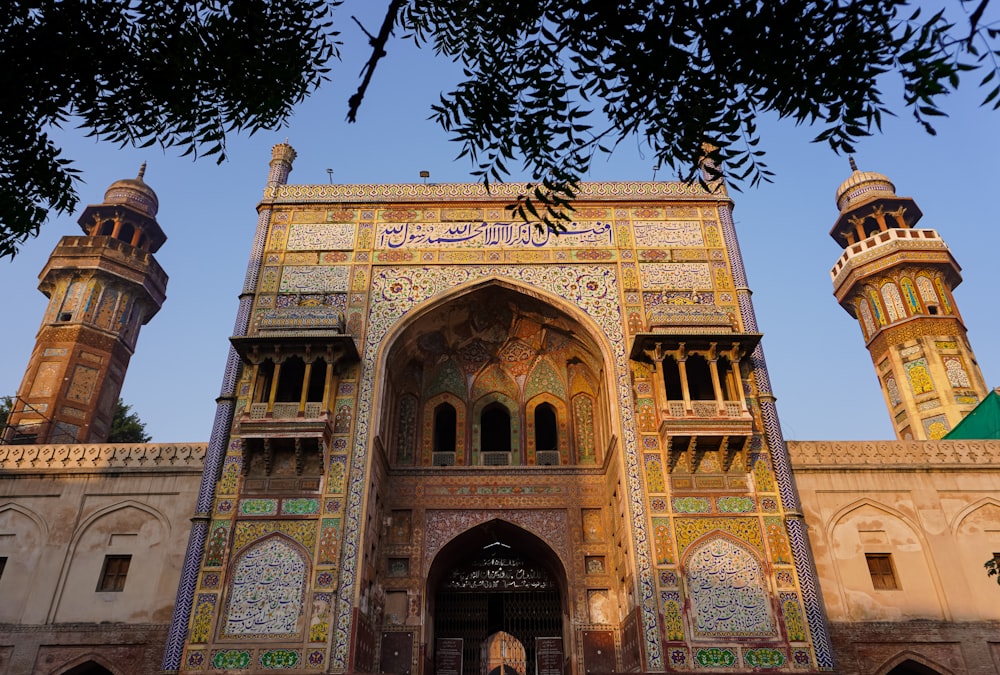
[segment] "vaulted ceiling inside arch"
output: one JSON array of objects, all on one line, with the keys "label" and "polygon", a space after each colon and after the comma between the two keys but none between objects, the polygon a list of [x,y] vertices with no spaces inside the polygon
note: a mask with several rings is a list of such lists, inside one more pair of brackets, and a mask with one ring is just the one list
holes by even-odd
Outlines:
[{"label": "vaulted ceiling inside arch", "polygon": [[[387,369],[397,391],[418,393],[449,372],[463,380],[468,392],[478,376],[494,373],[499,368],[522,387],[530,374],[544,367],[562,374],[571,389],[597,390],[597,375],[602,369],[600,351],[577,321],[549,303],[502,286],[489,286],[456,298],[418,316],[406,328],[390,350]],[[587,381],[580,381],[574,388],[573,379]]]}]

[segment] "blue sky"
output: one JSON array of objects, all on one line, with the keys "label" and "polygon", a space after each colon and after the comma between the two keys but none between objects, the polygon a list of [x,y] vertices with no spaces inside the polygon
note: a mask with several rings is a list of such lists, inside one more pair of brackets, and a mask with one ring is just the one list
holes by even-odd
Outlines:
[{"label": "blue sky", "polygon": [[[97,142],[72,129],[57,133],[60,144],[83,172],[81,206],[100,202],[107,186],[116,179],[134,177],[142,161],[148,162],[145,180],[160,196],[159,222],[169,238],[156,257],[170,277],[165,306],[142,330],[122,393],[157,442],[205,442],[209,435],[235,317],[272,145],[286,139],[299,151],[290,183],[327,183],[329,167],[336,183],[419,182],[419,170],[430,170],[432,182],[469,181],[470,163],[454,159],[459,149],[428,118],[430,104],[454,82],[454,66],[402,42],[394,42],[378,70],[356,124],[345,123],[346,102],[368,51],[349,15],[356,12],[374,33],[382,4],[352,0],[338,11],[345,41],[344,60],[334,66],[333,80],[298,108],[287,129],[229,140],[229,161],[217,166],[213,159],[195,161],[155,149],[135,150]],[[816,131],[764,119],[761,126],[768,165],[777,174],[774,183],[734,194],[736,222],[783,428],[787,439],[890,439],[893,431],[859,327],[833,300],[829,271],[842,251],[827,234],[837,216],[833,193],[850,172],[847,159],[808,141]],[[1000,113],[980,108],[975,76],[944,105],[950,116],[938,122],[938,136],[929,136],[904,112],[885,121],[883,134],[861,142],[856,157],[860,168],[888,174],[900,195],[914,197],[925,215],[919,226],[938,230],[963,268],[964,283],[954,293],[988,386],[1000,386],[999,314],[996,294],[1000,247],[996,197],[1000,189]],[[0,261],[5,320],[0,331],[0,396],[16,393],[47,301],[37,289],[37,276],[60,236],[80,233],[74,216],[53,217],[13,261]],[[610,160],[596,160],[588,180],[651,180],[653,161],[633,141],[621,143]]]}]

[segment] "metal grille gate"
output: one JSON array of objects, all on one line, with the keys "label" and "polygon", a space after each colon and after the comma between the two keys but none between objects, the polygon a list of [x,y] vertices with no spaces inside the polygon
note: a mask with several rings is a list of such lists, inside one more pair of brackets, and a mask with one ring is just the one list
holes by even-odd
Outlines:
[{"label": "metal grille gate", "polygon": [[515,637],[524,646],[526,661],[522,675],[535,675],[536,637],[562,637],[562,615],[560,595],[557,590],[477,592],[443,590],[436,595],[434,623],[436,638],[461,638],[463,642],[463,675],[514,675],[515,669],[509,666],[504,673],[486,673],[482,660],[483,646],[489,636],[499,631],[503,631]]}]

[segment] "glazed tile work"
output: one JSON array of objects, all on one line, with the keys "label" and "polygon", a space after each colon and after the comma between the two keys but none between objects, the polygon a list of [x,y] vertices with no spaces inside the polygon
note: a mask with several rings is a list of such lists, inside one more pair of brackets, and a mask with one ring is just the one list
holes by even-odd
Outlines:
[{"label": "glazed tile work", "polygon": [[912,198],[896,195],[894,186],[884,175],[855,170],[836,193],[840,216],[831,234],[845,250],[831,272],[836,297],[847,312],[857,319],[880,380],[898,440],[940,440],[989,393],[950,293],[961,281],[956,262],[945,243],[935,230],[916,229],[923,215]]},{"label": "glazed tile work", "polygon": [[[725,195],[678,183],[585,183],[566,231],[558,235],[510,219],[504,207],[509,185],[489,195],[476,185],[297,186],[285,184],[295,151],[279,144],[261,211],[233,359],[233,400],[226,441],[209,447],[219,477],[202,490],[212,503],[203,549],[189,556],[191,594],[182,616],[190,638],[164,662],[185,672],[252,670],[374,672],[390,664],[424,674],[455,620],[476,610],[452,610],[457,598],[530,597],[534,614],[555,617],[563,657],[579,675],[611,644],[613,663],[642,663],[645,670],[739,668],[831,671],[824,617],[802,613],[817,594],[807,551],[796,537],[794,496],[776,449],[784,444],[762,396],[770,394],[759,346],[748,354],[740,341],[756,330]],[[682,402],[657,350],[680,348],[694,379],[716,389],[698,392],[685,416],[672,413]],[[963,364],[956,356],[946,368],[960,382]],[[534,638],[523,644],[534,663]],[[465,658],[481,658],[474,644]]]}]

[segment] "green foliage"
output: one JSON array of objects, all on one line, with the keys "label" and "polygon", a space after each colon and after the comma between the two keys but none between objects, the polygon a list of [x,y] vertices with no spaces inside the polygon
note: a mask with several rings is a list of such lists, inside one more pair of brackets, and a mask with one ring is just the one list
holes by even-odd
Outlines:
[{"label": "green foliage", "polygon": [[[989,72],[982,84],[989,85],[996,71],[996,30],[979,24],[989,0],[982,0],[957,27],[940,12],[925,19],[916,3],[897,0],[818,2],[811,0],[712,0],[697,2],[666,0],[621,0],[617,2],[585,2],[581,0],[411,0],[398,11],[398,24],[416,41],[463,65],[465,79],[433,106],[433,117],[461,146],[460,156],[472,159],[475,174],[486,184],[507,178],[515,161],[532,177],[514,210],[523,218],[540,219],[555,230],[568,218],[567,206],[596,154],[610,151],[621,141],[637,137],[659,166],[675,170],[684,180],[708,183],[723,176],[736,185],[770,179],[757,126],[758,117],[769,113],[796,123],[818,126],[816,139],[839,153],[852,153],[857,140],[878,131],[883,117],[894,109],[883,101],[884,74],[893,73],[902,80],[903,105],[932,134],[931,118],[942,115],[939,99],[958,86],[960,73],[981,66]],[[374,39],[372,68],[386,45]],[[1000,106],[1000,88],[985,95]],[[966,9],[971,0],[958,0],[953,9]]]},{"label": "green foliage", "polygon": [[8,418],[12,410],[14,398],[10,396],[0,397],[0,435],[5,430]]},{"label": "green foliage", "polygon": [[212,155],[223,161],[227,133],[274,128],[286,122],[294,106],[320,84],[336,51],[329,10],[340,0],[150,0],[122,2],[95,0],[16,0],[6,3],[0,33],[3,101],[0,105],[0,257],[13,256],[28,237],[36,235],[49,210],[70,213],[79,199],[74,186],[79,174],[46,132],[67,122],[79,125],[95,137],[123,145],[176,147],[185,155]]},{"label": "green foliage", "polygon": [[131,407],[119,399],[116,406],[109,433],[108,442],[121,443],[148,443],[152,438],[145,433],[145,423],[141,421],[137,413],[131,412]]},{"label": "green foliage", "polygon": [[1000,558],[995,556],[983,564],[987,571],[987,576],[997,576],[997,583],[1000,584]]},{"label": "green foliage", "polygon": [[[539,220],[557,231],[570,216],[570,202],[596,155],[612,151],[622,141],[636,139],[658,166],[705,185],[724,176],[735,187],[770,180],[757,123],[762,114],[817,127],[816,141],[827,143],[837,153],[850,153],[858,139],[879,132],[882,116],[906,109],[930,134],[943,97],[958,87],[962,73],[983,70],[984,105],[1000,106],[998,30],[983,20],[990,0],[955,0],[942,6],[963,17],[955,22],[942,10],[924,17],[919,0],[695,0],[620,0],[616,3],[574,0],[383,0],[386,12],[378,33],[367,33],[372,50],[356,94],[348,100],[348,120],[355,120],[367,89],[395,31],[462,65],[465,78],[433,106],[432,117],[452,136],[484,185],[511,177],[519,165],[531,179],[513,209],[525,220]],[[0,111],[0,257],[14,255],[26,238],[36,234],[49,209],[68,213],[76,203],[76,171],[45,131],[72,120],[98,138],[125,145],[176,147],[185,154],[225,157],[226,133],[275,128],[288,120],[292,108],[323,81],[338,45],[331,17],[342,0],[152,0],[124,2],[93,0],[11,1],[0,29],[0,54],[5,64]],[[886,104],[882,88],[893,76],[902,84],[902,102]]]}]

